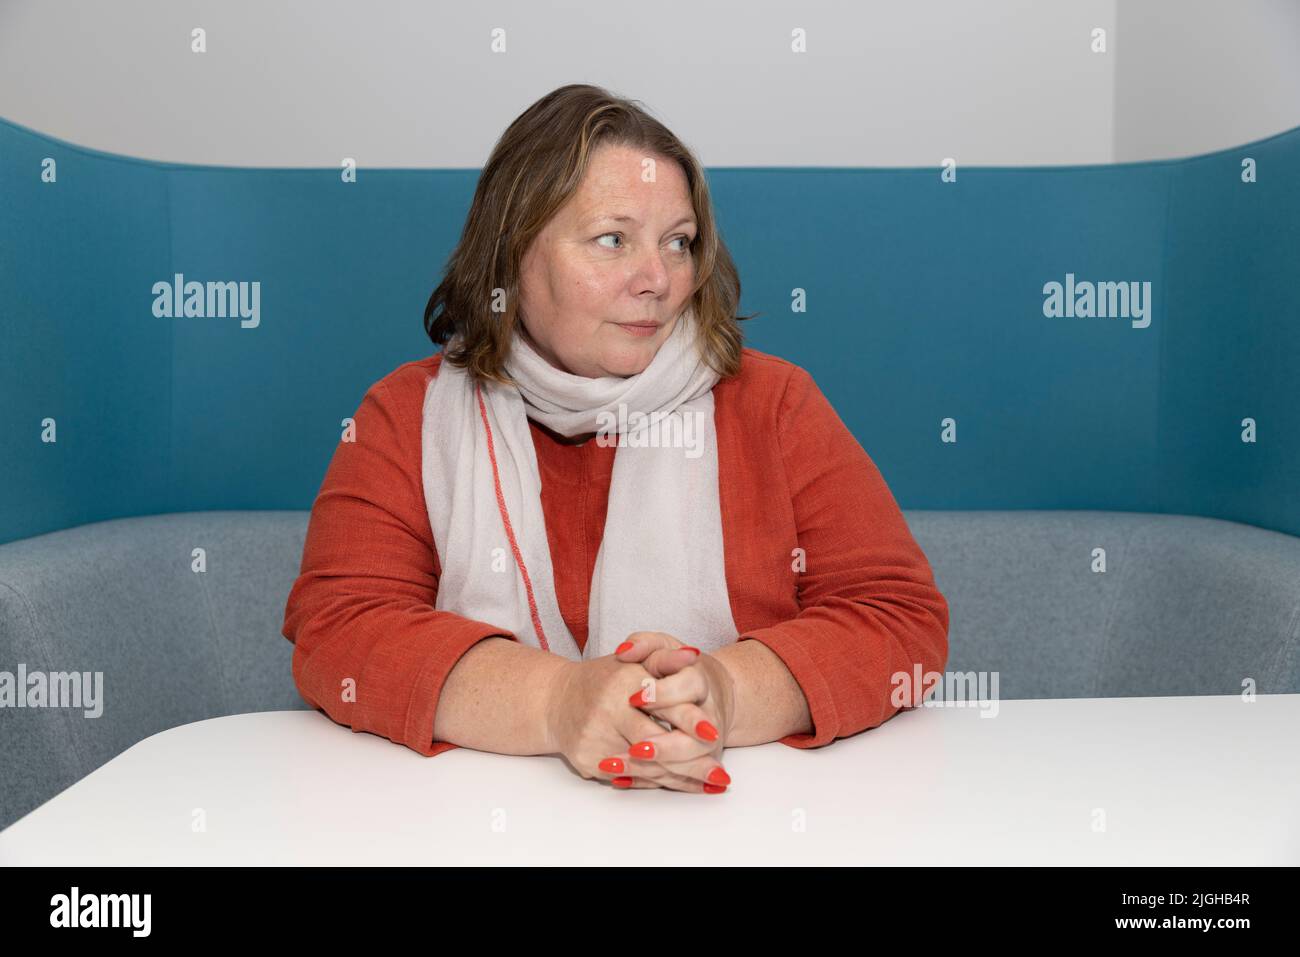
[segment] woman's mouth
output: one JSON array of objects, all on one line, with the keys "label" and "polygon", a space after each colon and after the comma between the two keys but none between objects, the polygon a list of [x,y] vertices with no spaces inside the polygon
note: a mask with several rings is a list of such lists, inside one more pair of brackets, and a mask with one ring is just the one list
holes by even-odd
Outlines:
[{"label": "woman's mouth", "polygon": [[637,322],[633,323],[622,323],[618,324],[621,329],[632,335],[641,337],[652,336],[660,327],[660,323],[654,322]]}]

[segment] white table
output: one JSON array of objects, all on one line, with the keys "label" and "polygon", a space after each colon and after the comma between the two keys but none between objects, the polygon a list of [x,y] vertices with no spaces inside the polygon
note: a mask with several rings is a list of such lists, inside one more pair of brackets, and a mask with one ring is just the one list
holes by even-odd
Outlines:
[{"label": "white table", "polygon": [[[1300,694],[1261,696],[1251,703],[1229,696],[1000,701],[995,716],[985,717],[979,707],[920,708],[820,750],[802,751],[776,743],[724,752],[734,785],[722,796],[654,789],[622,791],[577,777],[557,756],[514,757],[457,749],[430,759],[372,734],[356,734],[313,711],[268,712],[213,719],[171,729],[140,742],[0,833],[1,865],[336,865],[565,864],[714,864],[965,864],[1212,865],[1300,864]],[[203,810],[205,829],[195,830],[196,809]]]}]

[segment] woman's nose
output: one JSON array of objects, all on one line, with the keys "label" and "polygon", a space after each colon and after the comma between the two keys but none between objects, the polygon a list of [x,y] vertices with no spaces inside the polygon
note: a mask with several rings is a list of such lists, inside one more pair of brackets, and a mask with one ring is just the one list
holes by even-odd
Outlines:
[{"label": "woman's nose", "polygon": [[652,247],[638,257],[636,277],[641,284],[658,292],[665,290],[669,284],[668,270],[663,258],[665,254],[659,248]]}]

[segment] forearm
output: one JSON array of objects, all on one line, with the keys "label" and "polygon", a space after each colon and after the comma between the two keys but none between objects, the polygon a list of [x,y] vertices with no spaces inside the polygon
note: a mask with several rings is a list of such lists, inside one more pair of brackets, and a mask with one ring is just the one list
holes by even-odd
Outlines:
[{"label": "forearm", "polygon": [[559,677],[567,662],[563,657],[523,645],[504,637],[490,637],[477,642],[459,660],[446,679],[438,697],[433,738],[472,749],[502,754],[531,755],[552,753],[546,709],[553,681]]},{"label": "forearm", "polygon": [[812,722],[807,700],[794,677],[779,656],[759,640],[740,640],[713,653],[732,675],[736,695],[733,725],[725,743],[729,746],[748,746],[776,741],[788,735],[812,732]]}]

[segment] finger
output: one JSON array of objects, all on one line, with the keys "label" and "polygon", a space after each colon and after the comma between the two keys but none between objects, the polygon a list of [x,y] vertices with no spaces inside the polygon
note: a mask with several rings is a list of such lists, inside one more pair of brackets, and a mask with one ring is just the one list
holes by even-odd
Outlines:
[{"label": "finger", "polygon": [[651,737],[664,734],[673,730],[667,719],[657,719],[637,709],[627,708],[617,717],[614,730],[620,735],[625,743],[624,750],[630,751],[632,746]]},{"label": "finger", "polygon": [[[715,771],[721,766],[717,756],[721,751],[716,746],[693,741],[679,730],[657,736],[659,741],[672,740],[675,745],[670,752],[651,742],[639,742],[630,746],[628,751],[607,757],[598,764],[598,771],[614,780],[625,782],[616,786],[630,786],[626,781],[640,779],[652,781],[674,789],[698,791],[702,789],[715,793],[725,789],[729,781],[726,770]],[[640,745],[647,743],[654,745],[653,758]],[[688,779],[695,782],[693,787],[685,787],[680,779]],[[692,753],[691,747],[704,750],[700,753]],[[666,759],[669,752],[674,758],[673,762]]]},{"label": "finger", "polygon": [[616,763],[622,765],[622,769],[620,773],[611,776],[611,783],[621,780],[632,779],[642,779],[665,785],[680,777],[691,777],[687,775],[681,775],[653,761],[641,761],[633,759],[626,754],[615,758],[608,759],[600,764],[606,767]]},{"label": "finger", "polygon": [[653,650],[665,648],[675,648],[682,644],[669,634],[661,632],[649,631],[637,631],[629,634],[627,639],[617,647],[614,653],[618,660],[626,662],[640,662]]},{"label": "finger", "polygon": [[706,782],[692,776],[670,773],[660,780],[664,788],[691,793],[699,793],[704,790]]},{"label": "finger", "polygon": [[627,752],[637,758],[646,751],[640,745],[651,744],[655,754],[662,755],[663,761],[681,761],[718,750],[723,743],[718,732],[718,724],[704,708],[687,704],[656,708],[651,714],[668,722],[672,727],[667,731],[632,743]]},{"label": "finger", "polygon": [[643,778],[638,778],[627,776],[620,776],[614,778],[609,782],[614,789],[621,789],[658,788],[664,786],[657,782]]},{"label": "finger", "polygon": [[628,750],[622,754],[616,755],[631,774],[647,762],[688,761],[703,754],[710,754],[721,750],[718,745],[695,740],[684,732],[674,729],[659,735],[654,735],[628,745]]},{"label": "finger", "polygon": [[[643,663],[655,651],[662,650],[671,651],[684,648],[689,653],[698,655],[699,650],[679,640],[674,636],[663,632],[641,631],[629,634],[628,639],[615,650],[615,657],[620,661],[632,663]],[[669,659],[676,662],[690,662],[684,655]]]},{"label": "finger", "polygon": [[663,773],[654,780],[638,776],[623,776],[611,782],[616,789],[630,789],[646,787],[661,787],[674,790],[699,793],[706,791],[710,793],[719,793],[727,788],[709,784],[696,778],[668,773]]},{"label": "finger", "polygon": [[663,763],[663,767],[672,774],[689,778],[703,784],[725,787],[731,785],[731,778],[716,756],[708,755],[681,762]]},{"label": "finger", "polygon": [[725,786],[730,783],[728,775],[720,760],[721,750],[678,761],[669,761],[661,758],[653,761],[633,759],[627,763],[626,774],[632,776],[643,776],[657,781],[667,774],[691,778],[700,782]]},{"label": "finger", "polygon": [[629,697],[629,704],[636,708],[651,708],[688,703],[702,703],[708,699],[710,685],[707,677],[700,669],[688,668],[679,673],[661,678],[646,677],[642,679],[641,688]]},{"label": "finger", "polygon": [[698,650],[684,646],[678,648],[661,648],[650,652],[640,664],[655,678],[663,678],[677,673],[696,662],[700,654]]},{"label": "finger", "polygon": [[710,750],[717,747],[720,736],[714,716],[698,705],[692,702],[675,705],[663,705],[647,706],[646,712],[658,719],[667,720],[676,732],[682,733]]},{"label": "finger", "polygon": [[632,774],[636,771],[635,765],[645,768],[646,764],[634,759],[633,748],[636,744],[652,737],[659,736],[671,731],[671,727],[666,727],[642,712],[629,709],[617,720],[614,730],[619,744],[617,750],[611,749],[596,765],[593,773],[603,778]]}]

